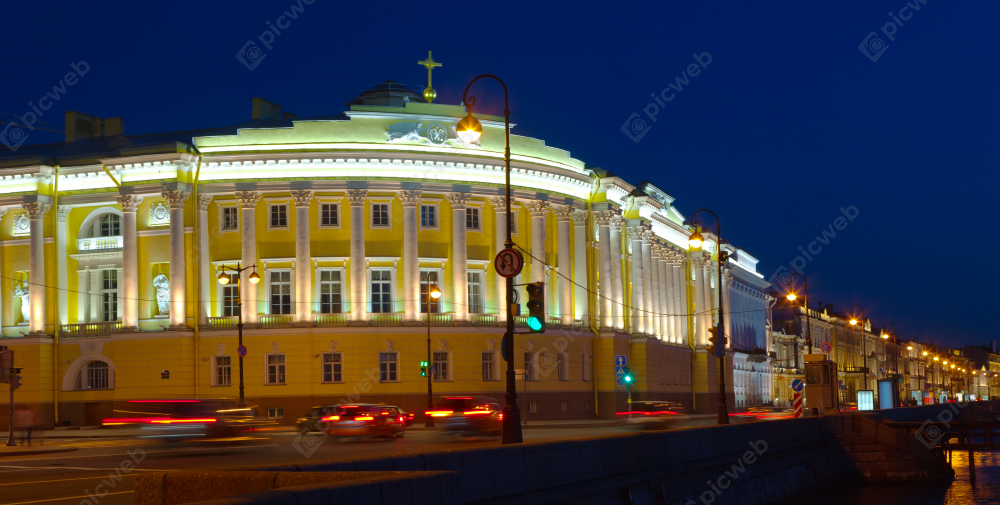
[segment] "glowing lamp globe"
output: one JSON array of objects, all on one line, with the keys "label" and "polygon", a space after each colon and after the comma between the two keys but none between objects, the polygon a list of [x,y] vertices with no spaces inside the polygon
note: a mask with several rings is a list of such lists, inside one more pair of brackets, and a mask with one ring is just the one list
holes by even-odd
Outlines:
[{"label": "glowing lamp globe", "polygon": [[259,283],[261,279],[259,275],[255,272],[252,272],[249,276],[249,278],[248,278],[251,283],[255,284]]},{"label": "glowing lamp globe", "polygon": [[789,301],[793,301],[797,299],[797,295],[794,293],[790,293],[786,295],[786,297]]},{"label": "glowing lamp globe", "polygon": [[442,293],[439,288],[435,285],[431,287],[430,294],[431,298],[436,299],[437,299],[441,297]]},{"label": "glowing lamp globe", "polygon": [[229,284],[230,280],[228,275],[224,273],[220,273],[220,274],[217,279],[219,283],[224,285]]},{"label": "glowing lamp globe", "polygon": [[704,242],[703,236],[697,230],[690,235],[689,240],[689,246],[694,249],[701,248]]},{"label": "glowing lamp globe", "polygon": [[482,132],[482,128],[481,124],[472,114],[470,110],[467,116],[458,122],[456,129],[457,134],[462,141],[467,144],[472,144],[480,139]]},{"label": "glowing lamp globe", "polygon": [[858,321],[855,319],[851,319],[850,322],[851,325],[856,325]]}]

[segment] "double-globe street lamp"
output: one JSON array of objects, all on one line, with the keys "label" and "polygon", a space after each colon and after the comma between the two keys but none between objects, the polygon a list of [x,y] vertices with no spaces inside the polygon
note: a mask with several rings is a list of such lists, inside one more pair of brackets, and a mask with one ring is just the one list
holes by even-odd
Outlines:
[{"label": "double-globe street lamp", "polygon": [[718,265],[717,288],[719,298],[718,305],[718,322],[715,344],[719,361],[719,389],[718,424],[729,424],[725,386],[725,346],[726,342],[723,307],[723,270],[729,254],[723,250],[721,244],[721,222],[715,213],[707,209],[700,209],[692,214],[690,220],[694,230],[689,239],[689,247],[696,249],[701,248],[704,242],[704,238],[699,231],[699,222],[693,218],[700,212],[706,212],[712,214],[717,224],[717,253]]},{"label": "double-globe street lamp", "polygon": [[[514,302],[513,277],[506,277],[506,302],[507,312],[506,330],[502,344],[502,353],[507,362],[505,404],[503,411],[502,434],[502,444],[522,443],[523,439],[520,422],[521,416],[517,403],[514,363],[514,311],[512,310]],[[494,79],[504,88],[504,120],[505,146],[504,150],[505,172],[505,207],[507,219],[506,229],[507,235],[504,245],[508,250],[514,246],[510,224],[511,208],[511,186],[510,182],[511,170],[510,141],[509,135],[510,125],[509,97],[506,85],[500,78],[489,74],[483,74],[472,79],[463,93],[463,104],[467,106],[468,113],[466,117],[459,121],[456,127],[456,133],[464,143],[475,143],[482,136],[482,124],[473,116],[472,109],[476,102],[475,97],[468,95],[468,91],[477,80],[484,78]]]},{"label": "double-globe street lamp", "polygon": [[433,364],[431,348],[431,299],[436,300],[440,298],[442,293],[436,284],[430,284],[430,275],[428,275],[427,295],[425,296],[427,325],[427,378],[427,414],[425,414],[425,427],[431,428],[435,426],[433,417],[429,412],[433,410],[432,389]]},{"label": "double-globe street lamp", "polygon": [[[237,310],[238,320],[237,324],[238,334],[238,346],[243,347],[242,290],[240,279],[244,271],[253,269],[247,279],[254,285],[260,282],[260,276],[256,273],[256,264],[246,267],[241,267],[238,262],[237,268],[221,265],[222,271],[217,279],[219,283],[225,285],[231,281],[229,275],[226,270],[237,273]],[[238,406],[242,408],[246,406],[244,394],[244,377],[243,354],[238,352],[239,364],[239,402]]]},{"label": "double-globe street lamp", "polygon": [[[791,274],[791,278],[797,276],[802,279],[804,286],[804,299],[803,304],[805,311],[807,332],[806,337],[806,343],[808,347],[808,355],[813,353],[812,349],[811,330],[808,299],[808,287],[806,278],[801,274],[796,272]],[[795,301],[797,298],[796,292],[790,290],[786,297],[790,301]]]}]

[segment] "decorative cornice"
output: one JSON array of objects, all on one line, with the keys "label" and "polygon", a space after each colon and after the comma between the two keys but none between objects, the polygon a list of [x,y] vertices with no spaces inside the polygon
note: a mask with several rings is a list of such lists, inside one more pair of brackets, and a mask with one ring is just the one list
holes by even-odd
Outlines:
[{"label": "decorative cornice", "polygon": [[467,206],[468,202],[471,197],[471,193],[464,193],[454,192],[446,195],[446,199],[450,202],[453,210],[464,210]]},{"label": "decorative cornice", "polygon": [[255,209],[255,208],[261,197],[261,193],[254,191],[235,191],[234,195],[240,202],[241,207],[245,209]]},{"label": "decorative cornice", "polygon": [[39,202],[28,202],[22,204],[22,206],[28,214],[30,220],[42,219],[51,206],[47,204]]},{"label": "decorative cornice", "polygon": [[130,194],[116,196],[115,199],[119,205],[121,205],[123,213],[124,212],[134,213],[143,200],[142,196]]},{"label": "decorative cornice", "polygon": [[545,217],[547,212],[549,208],[549,203],[545,201],[537,201],[530,201],[525,204],[528,210],[532,217]]},{"label": "decorative cornice", "polygon": [[213,199],[213,195],[206,194],[202,194],[198,193],[198,211],[207,211]]},{"label": "decorative cornice", "polygon": [[403,207],[415,207],[420,204],[420,199],[422,195],[423,191],[421,190],[400,190],[398,195]]},{"label": "decorative cornice", "polygon": [[291,190],[291,196],[294,201],[295,207],[308,207],[314,195],[314,191],[307,189],[302,189],[298,190]]},{"label": "decorative cornice", "polygon": [[552,207],[552,210],[556,217],[559,222],[565,221],[568,222],[571,218],[575,210],[572,206],[561,206],[557,205]]},{"label": "decorative cornice", "polygon": [[352,190],[348,190],[346,195],[349,201],[350,207],[359,207],[364,205],[364,202],[367,196],[367,190],[359,189],[354,189]]},{"label": "decorative cornice", "polygon": [[190,192],[179,190],[165,190],[160,193],[168,203],[172,210],[181,208],[186,200],[190,196]]}]

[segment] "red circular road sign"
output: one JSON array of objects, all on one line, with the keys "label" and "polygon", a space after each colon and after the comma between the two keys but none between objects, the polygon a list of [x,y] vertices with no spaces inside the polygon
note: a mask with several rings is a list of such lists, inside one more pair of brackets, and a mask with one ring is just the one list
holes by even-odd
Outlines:
[{"label": "red circular road sign", "polygon": [[247,348],[243,345],[239,345],[237,351],[239,356],[244,358],[247,354]]},{"label": "red circular road sign", "polygon": [[823,342],[821,346],[821,350],[825,353],[830,353],[832,350],[832,345],[828,342]]},{"label": "red circular road sign", "polygon": [[511,249],[502,249],[497,255],[494,263],[495,269],[500,276],[507,278],[513,277],[519,274],[522,270],[524,261],[522,256],[518,251]]}]

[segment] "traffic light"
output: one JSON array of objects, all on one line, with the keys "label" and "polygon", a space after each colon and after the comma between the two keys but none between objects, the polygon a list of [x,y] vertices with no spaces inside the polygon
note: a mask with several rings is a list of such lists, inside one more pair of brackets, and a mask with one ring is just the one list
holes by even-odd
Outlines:
[{"label": "traffic light", "polygon": [[630,366],[624,366],[624,373],[622,377],[622,380],[626,386],[631,386],[634,381],[634,377],[630,370]]},{"label": "traffic light", "polygon": [[709,354],[714,354],[715,356],[720,358],[724,356],[725,348],[725,339],[724,337],[720,339],[718,335],[718,327],[712,327],[707,329],[710,335],[708,339],[709,344],[706,348]]},{"label": "traffic light", "polygon": [[426,361],[420,361],[421,373],[422,378],[427,376],[427,370],[429,363]]},{"label": "traffic light", "polygon": [[10,381],[10,389],[13,390],[19,389],[22,384],[20,375],[12,375]]},{"label": "traffic light", "polygon": [[528,309],[527,325],[531,333],[544,333],[546,324],[545,309],[545,287],[543,282],[535,282],[526,286],[526,290],[528,294],[528,301],[526,305]]}]

